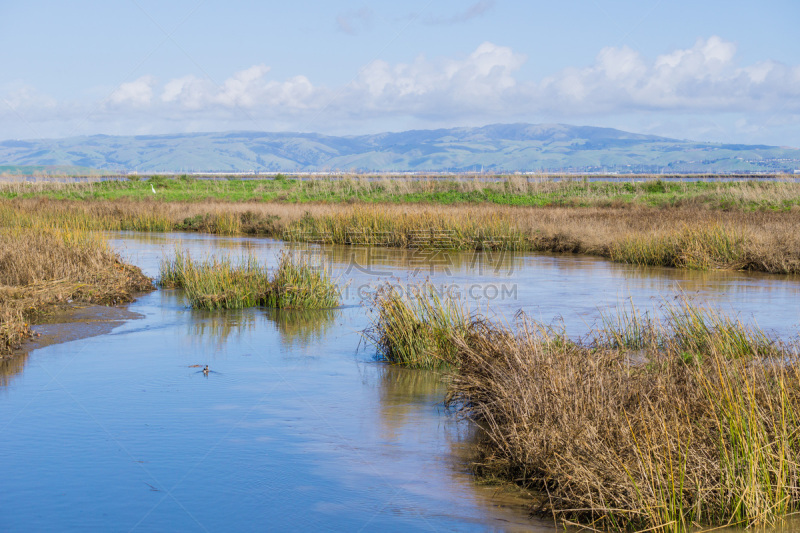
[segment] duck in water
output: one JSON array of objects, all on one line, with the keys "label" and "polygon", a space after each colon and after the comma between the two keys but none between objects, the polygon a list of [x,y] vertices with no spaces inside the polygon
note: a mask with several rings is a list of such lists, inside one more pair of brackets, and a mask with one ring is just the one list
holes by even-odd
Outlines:
[{"label": "duck in water", "polygon": [[206,376],[208,376],[209,372],[209,368],[206,364],[202,372]]}]

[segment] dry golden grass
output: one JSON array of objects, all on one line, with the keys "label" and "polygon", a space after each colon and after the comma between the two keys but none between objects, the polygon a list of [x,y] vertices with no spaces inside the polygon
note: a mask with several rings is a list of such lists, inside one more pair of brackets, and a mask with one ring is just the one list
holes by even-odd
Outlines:
[{"label": "dry golden grass", "polygon": [[54,229],[42,224],[34,224],[30,227],[5,227],[0,235],[0,355],[9,352],[30,335],[30,322],[53,306],[73,301],[109,304],[130,301],[134,292],[152,289],[152,283],[138,268],[122,263],[100,235],[80,230]]},{"label": "dry golden grass", "polygon": [[428,246],[461,249],[506,249],[591,254],[629,263],[696,268],[744,269],[776,273],[800,273],[800,209],[777,212],[773,211],[714,210],[693,206],[667,208],[617,207],[564,208],[560,207],[517,207],[487,204],[471,205],[387,204],[375,205],[200,202],[182,203],[164,203],[156,201],[59,201],[40,199],[0,200],[0,226],[26,226],[32,213],[52,227],[149,231],[198,230],[221,234],[253,233],[278,238],[346,244],[366,244],[403,247]]},{"label": "dry golden grass", "polygon": [[647,341],[628,349],[629,342],[605,342],[620,336],[603,334],[588,343],[577,343],[540,324],[525,322],[515,331],[485,322],[475,322],[467,336],[453,335],[459,365],[449,386],[449,403],[482,429],[481,452],[474,465],[480,474],[512,481],[540,491],[539,513],[597,529],[684,532],[696,525],[768,525],[800,507],[800,363],[796,349],[773,343],[764,344],[765,335],[717,315],[686,306],[674,310],[665,323],[638,318],[613,328],[617,334],[636,326],[638,332],[626,337]]}]

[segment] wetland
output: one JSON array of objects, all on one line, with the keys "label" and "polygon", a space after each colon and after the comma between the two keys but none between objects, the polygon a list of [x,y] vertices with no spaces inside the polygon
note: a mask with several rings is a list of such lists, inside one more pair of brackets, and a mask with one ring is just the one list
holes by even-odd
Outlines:
[{"label": "wetland", "polygon": [[[164,202],[152,200],[86,200],[27,197],[3,200],[0,218],[17,232],[34,231],[56,240],[61,265],[111,265],[107,275],[81,279],[78,267],[49,274],[37,266],[33,278],[6,284],[7,290],[42,289],[32,307],[51,306],[51,311],[23,316],[22,350],[0,362],[0,427],[4,427],[3,455],[14,458],[1,494],[9,509],[0,520],[3,529],[256,529],[271,528],[520,530],[550,531],[576,520],[608,528],[684,530],[697,523],[724,523],[730,519],[696,503],[712,493],[680,488],[625,515],[599,505],[597,514],[561,513],[576,501],[555,490],[563,505],[542,505],[542,494],[559,479],[534,480],[545,471],[535,460],[517,463],[485,445],[492,426],[505,435],[531,420],[523,412],[515,424],[487,426],[488,405],[503,403],[532,406],[530,389],[502,386],[499,373],[484,389],[488,354],[512,369],[508,354],[550,354],[534,361],[538,375],[580,376],[585,360],[599,368],[625,368],[623,375],[607,374],[603,387],[636,393],[605,398],[623,418],[568,403],[577,396],[576,382],[529,379],[530,388],[546,392],[548,417],[535,431],[540,449],[559,450],[545,435],[560,412],[573,412],[573,441],[585,440],[589,425],[574,414],[582,411],[619,434],[648,423],[630,402],[655,391],[645,404],[662,414],[673,403],[708,421],[715,418],[699,408],[714,379],[691,371],[724,352],[717,368],[739,360],[735,376],[768,367],[777,357],[793,370],[800,323],[800,281],[795,274],[795,211],[790,204],[780,209],[662,206],[526,207],[474,205],[416,205],[405,215],[406,206],[310,203],[302,214],[295,203]],[[338,284],[339,296],[311,309],[293,305],[199,305],[180,283],[124,285],[133,279],[166,278],[164,268],[182,254],[219,266],[246,258],[268,285],[288,257],[298,257]],[[454,330],[480,316],[492,329],[482,337],[469,330],[453,343],[457,359],[442,365],[388,364],[374,343],[380,291],[388,286],[403,297],[426,285],[447,302],[456,295],[467,311],[441,328]],[[712,497],[734,506],[733,521],[787,527],[773,517],[796,509],[795,375],[748,382],[755,392],[749,407],[764,414],[762,401],[778,383],[785,425],[758,438],[782,436],[782,464],[760,484],[778,495],[765,511],[741,512],[734,485]],[[746,332],[743,343],[680,344],[671,316],[693,316],[693,308],[710,320],[706,332]],[[542,239],[586,227],[580,247],[530,247],[535,217],[549,218]],[[655,448],[666,454],[632,454],[654,472],[689,448],[671,437]],[[520,349],[531,338],[515,337],[520,319],[543,326],[555,351]],[[630,315],[653,318],[664,330],[640,328],[635,347],[621,327]],[[613,256],[607,229],[625,226],[631,256]],[[694,433],[693,443],[710,433],[696,424],[681,426],[681,410],[658,421]],[[680,378],[673,389],[646,372],[659,367]],[[500,450],[528,457],[526,439]],[[681,523],[680,497],[699,509]],[[602,463],[598,449],[586,447],[584,464]],[[147,232],[123,230],[115,223],[150,224]],[[670,359],[644,359],[647,345]],[[435,325],[436,313],[428,308],[420,324]],[[124,308],[86,306],[131,300]],[[699,237],[694,231],[711,221],[718,225]],[[696,224],[670,229],[682,216]],[[547,464],[574,469],[554,455]],[[98,288],[122,286],[125,297]],[[604,228],[586,226],[587,220],[605,220]],[[36,249],[39,241],[28,233],[23,240]],[[187,218],[206,226],[180,227]],[[244,236],[247,223],[263,228]],[[622,337],[627,351],[615,359]],[[653,252],[654,232],[663,250]],[[739,481],[737,466],[726,475]],[[716,448],[712,438],[702,453]]]}]

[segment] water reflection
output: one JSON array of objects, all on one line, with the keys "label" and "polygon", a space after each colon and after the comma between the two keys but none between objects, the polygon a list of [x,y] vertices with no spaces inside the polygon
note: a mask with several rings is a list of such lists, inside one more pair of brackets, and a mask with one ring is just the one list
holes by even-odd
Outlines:
[{"label": "water reflection", "polygon": [[22,373],[25,368],[28,357],[28,353],[15,353],[11,358],[0,359],[0,387],[6,387],[11,384],[14,379],[15,378]]},{"label": "water reflection", "polygon": [[241,344],[247,341],[261,328],[270,325],[276,329],[280,338],[280,344],[287,349],[302,349],[319,343],[330,333],[342,311],[338,309],[307,310],[258,308],[239,310],[221,310],[211,311],[192,309],[188,310],[191,318],[187,323],[187,337],[190,344],[197,347],[213,347],[216,353],[223,353],[226,345],[233,343]]},{"label": "water reflection", "polygon": [[279,333],[283,345],[289,347],[298,347],[307,346],[321,341],[335,325],[335,321],[341,315],[341,310],[335,309],[304,310],[299,309],[265,309],[264,313],[267,319],[274,323]]},{"label": "water reflection", "polygon": [[[478,438],[476,429],[471,425],[460,423],[452,417],[442,415],[445,409],[443,403],[446,387],[442,374],[385,365],[374,365],[364,374],[373,376],[376,381],[375,389],[378,399],[377,422],[378,438],[389,446],[397,446],[409,457],[419,456],[424,458],[427,485],[414,488],[426,497],[452,506],[456,497],[482,515],[493,517],[493,526],[505,531],[551,531],[555,528],[550,520],[529,519],[531,496],[510,487],[484,486],[476,483],[469,466],[474,457],[474,444]],[[402,471],[406,458],[396,458],[397,468]],[[418,480],[407,480],[405,486],[415,486]],[[416,470],[410,465],[405,465],[408,472]],[[482,522],[486,527],[492,522]]]},{"label": "water reflection", "polygon": [[403,429],[411,423],[414,415],[419,412],[420,408],[440,405],[444,396],[445,388],[442,382],[442,377],[439,373],[422,371],[387,365],[380,365],[378,372],[379,383],[377,387],[380,410],[380,426],[382,430],[382,438],[389,440],[396,440]]},{"label": "water reflection", "polygon": [[252,333],[259,324],[258,317],[249,310],[233,310],[211,311],[190,309],[191,319],[188,323],[188,333],[192,343],[196,345],[212,344],[220,351],[224,345],[232,341],[240,342],[246,333]]},{"label": "water reflection", "polygon": [[521,269],[524,263],[522,253],[507,251],[484,251],[462,252],[450,250],[416,249],[397,249],[376,247],[295,245],[292,249],[321,254],[329,264],[336,265],[343,275],[361,275],[382,278],[404,276],[428,276],[466,274],[485,276],[508,276]]}]

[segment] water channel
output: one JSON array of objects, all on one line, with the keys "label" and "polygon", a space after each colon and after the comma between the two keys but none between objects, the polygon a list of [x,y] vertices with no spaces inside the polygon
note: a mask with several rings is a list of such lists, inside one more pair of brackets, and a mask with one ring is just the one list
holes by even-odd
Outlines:
[{"label": "water channel", "polygon": [[[189,309],[180,290],[159,290],[138,298],[122,315],[107,316],[88,310],[66,329],[53,324],[39,326],[45,340],[17,358],[0,363],[0,455],[6,459],[1,493],[1,531],[115,531],[384,530],[554,531],[552,522],[530,519],[524,498],[475,483],[467,465],[473,431],[443,408],[444,385],[437,374],[391,367],[374,360],[374,351],[364,347],[360,333],[370,323],[363,297],[386,280],[400,287],[426,279],[436,287],[470,297],[473,307],[510,321],[520,309],[536,320],[562,323],[569,333],[580,336],[598,320],[599,313],[631,299],[640,308],[657,310],[659,304],[680,294],[729,313],[788,339],[800,332],[800,278],[729,272],[697,272],[660,268],[639,268],[588,257],[564,255],[435,252],[306,245],[292,249],[325,259],[345,287],[343,305],[335,310],[310,312],[257,309],[223,312],[202,312]],[[284,243],[268,239],[215,237],[209,235],[112,233],[111,243],[124,257],[155,277],[160,259],[178,244],[197,256],[210,254],[238,256],[248,250],[273,266]],[[91,336],[69,335],[95,326]],[[207,365],[212,369],[206,377],[197,365]]]}]

